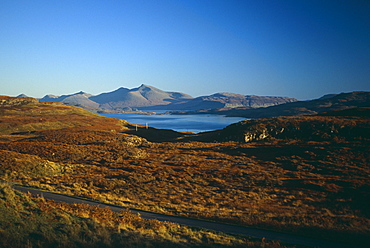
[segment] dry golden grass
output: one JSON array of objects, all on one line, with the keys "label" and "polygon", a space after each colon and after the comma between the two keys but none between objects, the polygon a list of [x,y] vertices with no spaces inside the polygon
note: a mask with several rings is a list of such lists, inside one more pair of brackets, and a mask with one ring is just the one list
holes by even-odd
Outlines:
[{"label": "dry golden grass", "polygon": [[[314,139],[309,139],[304,132],[292,139],[286,136],[249,143],[227,142],[196,142],[189,139],[205,139],[203,137],[165,132],[166,137],[160,137],[161,130],[139,130],[138,134],[151,140],[172,140],[177,142],[150,142],[134,135],[135,131],[129,123],[87,114],[83,111],[75,115],[65,115],[58,112],[49,113],[55,106],[47,105],[48,112],[40,122],[41,126],[51,120],[63,123],[63,128],[46,126],[37,131],[33,125],[29,132],[11,134],[15,128],[24,127],[27,118],[16,111],[2,118],[3,135],[0,139],[0,158],[2,162],[1,178],[49,190],[140,209],[264,228],[328,239],[366,244],[370,241],[370,186],[369,151],[370,143],[367,134],[350,137],[343,135],[329,136],[316,135]],[[366,131],[370,125],[367,118],[327,117],[295,118],[281,118],[253,124],[261,128],[273,124],[284,123],[292,129],[322,122],[328,127],[350,122],[353,128],[359,127]],[[188,141],[181,141],[181,136],[185,136]],[[50,169],[46,164],[53,164]]]},{"label": "dry golden grass", "polygon": [[0,183],[0,247],[80,247],[181,247],[260,247],[273,248],[286,247],[277,242],[232,236],[198,229],[194,229],[167,222],[162,222],[155,220],[146,220],[128,211],[123,211],[114,214],[110,209],[81,204],[73,204],[59,203],[15,191],[7,184]]}]

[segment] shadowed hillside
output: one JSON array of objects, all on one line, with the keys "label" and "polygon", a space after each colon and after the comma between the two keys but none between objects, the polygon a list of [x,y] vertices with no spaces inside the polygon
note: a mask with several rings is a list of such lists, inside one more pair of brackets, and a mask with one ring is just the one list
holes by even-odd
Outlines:
[{"label": "shadowed hillside", "polygon": [[280,139],[289,139],[309,141],[320,141],[349,140],[366,140],[370,139],[370,108],[357,108],[341,111],[336,111],[324,113],[319,116],[293,117],[280,117],[261,119],[255,119],[245,120],[228,126],[222,130],[204,133],[194,137],[194,139],[199,139],[203,136],[206,141],[208,136],[210,141],[228,141],[247,142],[263,140]]},{"label": "shadowed hillside", "polygon": [[209,109],[196,111],[192,111],[184,112],[185,111],[170,112],[173,114],[217,114],[231,116],[250,118],[263,118],[283,116],[301,116],[314,115],[325,112],[332,111],[341,110],[358,107],[363,107],[370,106],[370,92],[353,92],[349,93],[343,93],[336,95],[331,95],[314,100],[308,101],[304,101],[290,102],[274,106],[263,108],[244,108],[246,107],[229,108]]}]

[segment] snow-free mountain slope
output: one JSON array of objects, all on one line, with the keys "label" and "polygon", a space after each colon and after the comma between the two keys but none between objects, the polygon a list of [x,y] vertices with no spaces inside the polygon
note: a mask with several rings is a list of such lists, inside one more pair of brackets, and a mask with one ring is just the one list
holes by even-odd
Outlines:
[{"label": "snow-free mountain slope", "polygon": [[[331,111],[348,109],[358,107],[363,107],[370,106],[370,92],[362,91],[357,92],[341,93],[328,98],[326,97],[308,101],[304,101],[290,102],[283,104],[262,108],[249,108],[245,107],[235,108],[225,108],[187,112],[187,114],[216,114],[249,118],[262,118],[284,116],[297,116],[314,115],[325,112]],[[179,112],[172,111],[172,114],[184,114],[184,111],[177,111]]]},{"label": "snow-free mountain slope", "polygon": [[87,108],[98,108],[99,104],[95,102],[90,99],[93,95],[81,91],[75,94],[58,96],[51,95],[47,95],[43,97],[40,101],[63,102],[67,105],[76,106],[81,106]]},{"label": "snow-free mountain slope", "polygon": [[142,84],[139,88],[129,89],[122,87],[114,91],[100,94],[99,95],[90,97],[90,101],[91,100],[100,104],[100,108],[107,109],[120,109],[128,107],[134,107],[134,108],[146,106],[165,105],[171,103],[191,99],[193,98],[189,95],[178,92],[169,92],[161,90],[152,86]]},{"label": "snow-free mountain slope", "polygon": [[185,93],[164,91],[152,86],[143,84],[136,88],[130,89],[122,87],[110,92],[102,93],[94,96],[83,92],[82,91],[74,94],[61,96],[47,95],[40,99],[42,101],[47,101],[62,102],[68,105],[79,106],[91,110],[95,109],[116,110],[124,110],[128,108],[150,109],[173,110],[190,110],[213,109],[229,107],[250,107],[254,108],[271,106],[288,102],[298,101],[293,98],[284,97],[264,96],[244,95],[232,93],[218,93],[208,96],[202,96],[195,98]]},{"label": "snow-free mountain slope", "polygon": [[170,104],[167,109],[178,110],[194,110],[211,109],[224,108],[247,107],[256,108],[272,106],[289,102],[294,102],[298,99],[285,97],[266,96],[244,95],[232,93],[224,93],[216,93],[212,95],[208,96],[201,96],[188,101],[187,102]]}]

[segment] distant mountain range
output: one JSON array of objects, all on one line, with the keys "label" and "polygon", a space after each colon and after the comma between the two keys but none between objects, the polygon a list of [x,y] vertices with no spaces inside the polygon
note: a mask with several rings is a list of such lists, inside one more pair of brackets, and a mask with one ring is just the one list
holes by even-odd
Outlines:
[{"label": "distant mountain range", "polygon": [[[42,101],[61,102],[70,106],[78,106],[93,112],[100,113],[123,113],[140,111],[145,110],[168,110],[168,114],[216,114],[249,118],[262,118],[282,116],[295,116],[314,115],[325,112],[348,109],[355,107],[362,107],[370,106],[370,92],[365,91],[336,94],[327,94],[318,99],[307,101],[299,101],[294,98],[285,97],[267,96],[244,95],[232,93],[218,93],[207,96],[193,97],[187,94],[179,92],[170,92],[161,90],[152,86],[142,84],[140,87],[130,89],[122,87],[111,92],[103,93],[96,95],[89,94],[82,91],[74,94],[61,96],[47,95],[38,100]],[[23,94],[18,96],[27,96]]]},{"label": "distant mountain range", "polygon": [[297,101],[297,99],[285,97],[263,96],[248,95],[244,95],[232,93],[218,93],[208,96],[202,96],[185,101],[174,103],[164,106],[157,106],[153,109],[179,110],[200,110],[207,109],[230,108],[243,107],[252,108],[256,108],[272,106],[282,104],[289,102],[293,102]]},{"label": "distant mountain range", "polygon": [[314,115],[326,112],[335,111],[359,107],[370,107],[370,92],[360,91],[356,92],[326,95],[318,99],[307,101],[302,101],[290,102],[283,104],[262,108],[248,108],[244,107],[232,108],[223,108],[208,110],[189,111],[185,112],[181,111],[172,111],[171,114],[215,114],[251,118],[263,118],[283,116],[297,116]]},{"label": "distant mountain range", "polygon": [[151,86],[144,84],[137,88],[129,89],[122,87],[114,91],[97,95],[92,95],[81,91],[75,94],[58,96],[51,95],[47,95],[40,99],[40,101],[62,102],[71,106],[78,106],[95,112],[114,111],[151,110],[185,110],[190,111],[207,109],[230,108],[240,107],[253,108],[265,107],[297,101],[295,98],[264,96],[245,95],[230,93],[218,93],[208,96],[203,96],[195,98],[187,94],[178,92],[167,92]]}]

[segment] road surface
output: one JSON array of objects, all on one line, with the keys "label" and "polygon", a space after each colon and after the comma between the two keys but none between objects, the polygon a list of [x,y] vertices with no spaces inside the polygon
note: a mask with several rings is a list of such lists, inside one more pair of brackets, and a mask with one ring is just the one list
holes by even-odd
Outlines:
[{"label": "road surface", "polygon": [[[232,234],[244,235],[256,238],[264,238],[299,245],[304,245],[313,247],[330,248],[348,248],[361,247],[356,246],[309,238],[293,235],[252,228],[237,226],[206,221],[193,219],[184,217],[180,217],[149,212],[135,209],[131,209],[129,210],[135,214],[140,214],[141,217],[147,219],[156,219],[160,221],[167,221],[193,227],[203,228],[216,231]],[[14,185],[13,188],[22,192],[29,192],[35,195],[39,195],[47,199],[50,199],[56,201],[70,203],[80,203],[92,205],[97,205],[101,207],[109,207],[114,213],[128,208],[118,206],[90,201],[60,194],[52,193],[40,190],[24,187]]]}]

